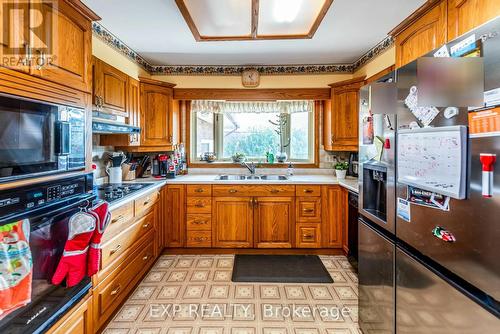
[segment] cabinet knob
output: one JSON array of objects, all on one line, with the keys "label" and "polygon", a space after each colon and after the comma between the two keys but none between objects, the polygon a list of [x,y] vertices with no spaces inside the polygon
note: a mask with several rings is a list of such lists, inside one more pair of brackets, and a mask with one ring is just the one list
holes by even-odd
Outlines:
[{"label": "cabinet knob", "polygon": [[194,192],[200,193],[204,192],[204,189],[202,188],[198,188],[194,190],[196,191]]},{"label": "cabinet knob", "polygon": [[209,239],[206,237],[195,237],[194,240],[199,242],[203,241],[207,241]]},{"label": "cabinet knob", "polygon": [[141,226],[145,229],[146,229],[151,225],[148,223],[144,224]]},{"label": "cabinet knob", "polygon": [[196,220],[192,222],[197,225],[205,224],[208,222],[201,220]]},{"label": "cabinet knob", "polygon": [[169,142],[172,143],[173,141],[173,135],[170,135],[169,138]]},{"label": "cabinet knob", "polygon": [[147,255],[142,258],[143,261],[147,261],[149,259],[149,255]]},{"label": "cabinet knob", "polygon": [[277,189],[271,189],[271,191],[269,192],[274,193],[279,193],[279,190]]},{"label": "cabinet knob", "polygon": [[302,236],[304,240],[309,240],[314,238],[315,237],[311,234],[303,234]]},{"label": "cabinet knob", "polygon": [[304,193],[313,193],[313,190],[311,189],[304,189]]},{"label": "cabinet knob", "polygon": [[204,203],[198,202],[195,204],[195,207],[202,208],[206,205],[202,204]]},{"label": "cabinet knob", "polygon": [[239,190],[233,189],[228,190],[229,193],[235,193]]},{"label": "cabinet knob", "polygon": [[311,213],[314,212],[314,209],[308,208],[304,209],[303,208],[303,212],[307,213]]}]

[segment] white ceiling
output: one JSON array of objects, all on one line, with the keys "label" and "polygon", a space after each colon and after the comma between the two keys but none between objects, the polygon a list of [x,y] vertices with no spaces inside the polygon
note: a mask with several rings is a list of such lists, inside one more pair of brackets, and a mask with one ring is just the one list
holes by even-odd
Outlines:
[{"label": "white ceiling", "polygon": [[82,0],[102,18],[101,24],[131,48],[153,65],[261,65],[292,64],[333,64],[352,63],[374,46],[385,38],[390,30],[425,2],[425,0],[335,0],[313,38],[298,40],[233,41],[213,42],[196,42],[187,25],[173,0]]}]

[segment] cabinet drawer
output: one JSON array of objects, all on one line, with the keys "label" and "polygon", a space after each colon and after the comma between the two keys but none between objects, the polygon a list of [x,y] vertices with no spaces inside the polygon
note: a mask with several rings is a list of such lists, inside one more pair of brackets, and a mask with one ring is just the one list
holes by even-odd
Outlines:
[{"label": "cabinet drawer", "polygon": [[159,197],[159,192],[155,190],[155,191],[149,193],[138,198],[134,201],[135,211],[135,216],[139,217],[142,214],[154,205],[157,201]]},{"label": "cabinet drawer", "polygon": [[211,198],[203,197],[188,197],[186,202],[187,204],[187,213],[211,213],[212,208],[211,204],[212,200]]},{"label": "cabinet drawer", "polygon": [[121,255],[128,248],[135,242],[148,232],[154,228],[155,211],[148,214],[144,217],[136,222],[129,228],[103,245],[102,252],[101,269],[103,269]]},{"label": "cabinet drawer", "polygon": [[227,185],[213,185],[213,196],[218,197],[253,196],[257,197],[270,196],[295,196],[295,186],[291,185],[233,185],[235,186]]},{"label": "cabinet drawer", "polygon": [[312,197],[301,197],[296,199],[296,218],[297,222],[310,222],[321,223],[321,198],[317,197],[316,198]]},{"label": "cabinet drawer", "polygon": [[210,197],[212,196],[212,186],[210,185],[187,185],[187,196],[190,197],[199,197],[203,196]]},{"label": "cabinet drawer", "polygon": [[142,274],[148,269],[155,259],[154,256],[154,233],[150,232],[145,241],[138,244],[132,254],[98,286],[94,288],[94,321],[98,328],[103,325],[128,294],[130,290],[132,290]]},{"label": "cabinet drawer", "polygon": [[134,203],[131,201],[111,211],[111,219],[110,223],[102,237],[102,242],[104,243],[120,233],[122,231],[126,229],[131,226],[134,222],[132,218],[134,217]]},{"label": "cabinet drawer", "polygon": [[297,223],[296,226],[296,248],[320,248],[321,244],[320,225],[312,223]]},{"label": "cabinet drawer", "polygon": [[187,234],[187,247],[211,247],[212,244],[211,239],[211,231],[188,231]]},{"label": "cabinet drawer", "polygon": [[321,186],[319,185],[297,185],[296,188],[296,195],[297,197],[306,196],[320,196],[321,194]]},{"label": "cabinet drawer", "polygon": [[196,231],[211,231],[212,226],[212,222],[211,215],[209,214],[187,214],[187,230]]}]

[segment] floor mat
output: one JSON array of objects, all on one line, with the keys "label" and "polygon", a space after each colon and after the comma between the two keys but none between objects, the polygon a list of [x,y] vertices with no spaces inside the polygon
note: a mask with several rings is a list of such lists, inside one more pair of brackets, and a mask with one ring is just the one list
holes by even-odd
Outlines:
[{"label": "floor mat", "polygon": [[232,279],[233,282],[263,282],[286,283],[333,283],[332,279],[319,257],[315,255],[236,255],[235,258]]}]

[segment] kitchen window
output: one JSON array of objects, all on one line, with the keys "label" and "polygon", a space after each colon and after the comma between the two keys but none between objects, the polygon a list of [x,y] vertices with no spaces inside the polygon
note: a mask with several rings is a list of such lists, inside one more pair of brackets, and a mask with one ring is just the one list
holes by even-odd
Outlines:
[{"label": "kitchen window", "polygon": [[314,163],[314,101],[253,102],[194,101],[193,101],[192,100],[191,111],[191,161],[195,162],[201,160],[206,153],[214,153],[218,162],[232,162],[232,157],[238,154],[243,154],[247,161],[266,162],[266,152],[272,152],[277,163],[280,155],[286,154],[287,161],[302,163]]}]

